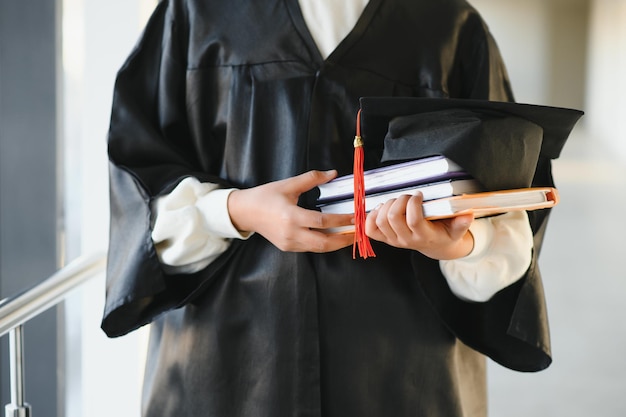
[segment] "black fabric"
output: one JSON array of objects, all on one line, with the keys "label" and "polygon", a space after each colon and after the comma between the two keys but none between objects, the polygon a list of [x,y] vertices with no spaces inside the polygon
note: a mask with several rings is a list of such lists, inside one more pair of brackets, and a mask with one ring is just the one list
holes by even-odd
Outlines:
[{"label": "black fabric", "polygon": [[[421,255],[375,243],[376,259],[352,260],[351,247],[330,254],[282,253],[259,235],[235,243],[209,267],[192,275],[165,275],[158,261],[150,236],[150,203],[188,176],[241,189],[293,176],[310,169],[338,169],[341,175],[351,172],[356,113],[362,96],[468,98],[506,101],[513,100],[498,50],[480,16],[463,0],[371,0],[352,32],[326,60],[322,59],[305,25],[296,0],[245,1],[241,0],[172,0],[160,2],[141,39],[117,76],[109,134],[112,210],[106,302],[102,327],[109,336],[120,336],[149,322],[153,323],[144,392],[144,416],[433,416],[486,415],[484,358],[479,351],[514,369],[539,370],[550,364],[547,323],[540,307],[526,308],[521,296],[531,284],[534,300],[544,306],[535,264],[527,277],[483,306],[454,299],[435,261]],[[545,214],[535,219],[537,253],[545,225]],[[462,316],[467,308],[478,309],[471,324]],[[550,179],[549,160],[541,168],[541,180]],[[524,307],[521,317],[513,310]]]}]

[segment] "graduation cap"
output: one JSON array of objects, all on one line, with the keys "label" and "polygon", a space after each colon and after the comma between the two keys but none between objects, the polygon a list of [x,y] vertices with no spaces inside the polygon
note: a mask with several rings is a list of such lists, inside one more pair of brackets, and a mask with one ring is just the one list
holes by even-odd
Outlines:
[{"label": "graduation cap", "polygon": [[360,101],[360,109],[357,116],[357,131],[355,139],[354,177],[355,201],[355,245],[362,257],[375,256],[363,229],[365,218],[363,172],[364,166],[385,164],[437,155],[443,155],[460,165],[489,191],[530,187],[540,159],[557,159],[574,126],[583,114],[581,110],[519,103],[461,99],[398,97],[362,97]]}]

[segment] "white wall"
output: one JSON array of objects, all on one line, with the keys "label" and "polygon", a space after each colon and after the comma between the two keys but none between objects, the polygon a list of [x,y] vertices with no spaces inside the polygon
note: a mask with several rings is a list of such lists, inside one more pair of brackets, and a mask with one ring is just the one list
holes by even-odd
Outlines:
[{"label": "white wall", "polygon": [[588,21],[588,0],[469,0],[480,11],[490,28],[499,46],[508,69],[517,102],[583,108],[585,104],[585,93]]},{"label": "white wall", "polygon": [[519,0],[515,1],[487,0],[470,0],[471,4],[479,11],[487,23],[498,44],[508,69],[516,100],[520,102],[539,104],[546,104],[549,98],[548,93],[549,52],[548,43],[544,41],[549,37],[548,5],[545,0]]},{"label": "white wall", "polygon": [[[63,0],[64,18],[63,62],[65,74],[64,83],[65,196],[66,204],[66,259],[70,260],[76,257],[106,250],[108,238],[108,193],[106,139],[115,74],[129,53],[156,2],[152,0],[109,0],[105,2],[90,0]],[[65,417],[84,417],[139,416],[141,382],[145,357],[146,329],[118,339],[107,339],[99,327],[104,301],[104,276],[100,276],[77,293],[65,304],[66,354],[64,362],[67,385],[65,396]]]},{"label": "white wall", "polygon": [[586,113],[577,128],[586,130],[589,141],[601,141],[614,151],[617,158],[626,159],[626,135],[624,125],[626,118],[626,102],[623,98],[626,94],[626,32],[626,0],[469,0],[481,13],[490,27],[502,51],[510,76],[517,101],[578,108]]},{"label": "white wall", "polygon": [[592,1],[589,46],[590,44],[590,58],[588,62],[587,109],[586,119],[590,134],[593,138],[606,141],[622,160],[626,160],[626,95],[626,0],[596,0]]}]

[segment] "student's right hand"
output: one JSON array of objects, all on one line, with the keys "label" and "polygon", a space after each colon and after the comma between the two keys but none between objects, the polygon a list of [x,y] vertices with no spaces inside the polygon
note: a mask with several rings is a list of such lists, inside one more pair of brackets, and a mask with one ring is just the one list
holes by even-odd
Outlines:
[{"label": "student's right hand", "polygon": [[337,171],[310,171],[297,176],[247,189],[233,191],[228,198],[228,208],[232,223],[239,231],[259,233],[282,251],[297,252],[331,252],[353,244],[353,234],[332,234],[324,233],[324,229],[349,225],[353,224],[353,214],[329,214],[303,208],[297,205],[300,195],[319,185],[327,182],[336,177]]}]

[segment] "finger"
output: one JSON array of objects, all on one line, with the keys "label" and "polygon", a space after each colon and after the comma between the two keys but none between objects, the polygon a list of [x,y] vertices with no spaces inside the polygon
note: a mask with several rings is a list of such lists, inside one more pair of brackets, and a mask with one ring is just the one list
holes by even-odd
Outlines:
[{"label": "finger", "polygon": [[395,240],[397,236],[394,230],[390,224],[388,215],[391,208],[395,202],[395,199],[392,199],[383,204],[377,211],[377,215],[375,221],[376,227],[380,233],[384,236],[384,240],[388,241]]},{"label": "finger", "polygon": [[410,198],[407,203],[406,214],[406,222],[409,229],[414,232],[418,233],[423,230],[426,225],[423,213],[423,196],[421,192],[418,192]]},{"label": "finger", "polygon": [[335,251],[352,245],[354,242],[354,233],[344,233],[328,234],[320,232],[313,231],[314,233],[318,233],[322,235],[319,240],[317,245],[312,248],[312,252],[322,253]]},{"label": "finger", "polygon": [[274,244],[281,250],[287,252],[311,252],[320,253],[331,252],[352,245],[354,240],[353,233],[339,233],[331,234],[316,230],[303,228],[292,234],[287,240],[278,241]]},{"label": "finger", "polygon": [[337,176],[337,170],[322,171],[312,170],[301,174],[281,181],[285,184],[285,191],[289,194],[294,194],[299,195],[319,185],[327,182],[333,179]]},{"label": "finger", "polygon": [[367,214],[365,224],[365,231],[367,236],[371,238],[376,240],[380,240],[384,237],[376,225],[376,221],[379,213],[379,208],[383,205],[381,203],[377,206]]},{"label": "finger", "polygon": [[295,216],[294,221],[298,226],[308,228],[322,230],[353,225],[354,223],[354,214],[338,214],[322,213],[318,211],[306,209],[298,207],[294,213]]},{"label": "finger", "polygon": [[338,233],[330,234],[322,232],[322,231],[309,229],[304,231],[300,236],[300,241],[299,245],[302,251],[320,253],[332,252],[348,246],[352,245],[354,241],[354,237],[353,233]]},{"label": "finger", "polygon": [[388,223],[393,230],[395,235],[399,238],[403,237],[406,239],[410,238],[412,232],[407,224],[407,204],[412,196],[409,195],[400,195],[389,208],[387,214]]}]

